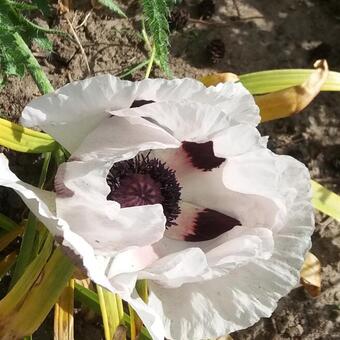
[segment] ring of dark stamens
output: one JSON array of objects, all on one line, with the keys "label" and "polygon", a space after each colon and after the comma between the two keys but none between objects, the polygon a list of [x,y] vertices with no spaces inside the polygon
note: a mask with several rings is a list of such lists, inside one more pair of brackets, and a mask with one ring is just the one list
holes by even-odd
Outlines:
[{"label": "ring of dark stamens", "polygon": [[[106,180],[111,190],[106,199],[119,202],[123,208],[124,207],[139,205],[145,205],[140,202],[148,202],[153,204],[158,203],[162,204],[165,217],[167,221],[165,226],[169,227],[176,224],[175,221],[180,212],[179,202],[181,198],[181,188],[177,180],[174,170],[170,169],[167,165],[156,158],[150,158],[148,153],[147,155],[138,155],[132,159],[115,163],[109,171]],[[125,199],[122,197],[130,194],[132,186],[137,187],[143,186],[143,182],[147,182],[144,186],[146,195],[152,192],[152,199],[147,198],[143,201],[138,196],[137,199]],[[135,175],[143,175],[140,177]],[[160,190],[160,195],[157,191]]]}]

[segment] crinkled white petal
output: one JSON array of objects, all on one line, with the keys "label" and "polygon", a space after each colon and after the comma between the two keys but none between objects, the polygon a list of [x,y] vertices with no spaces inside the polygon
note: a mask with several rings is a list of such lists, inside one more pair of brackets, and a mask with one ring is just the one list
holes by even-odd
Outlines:
[{"label": "crinkled white petal", "polygon": [[138,87],[135,99],[144,100],[152,100],[158,102],[165,101],[178,102],[185,100],[197,103],[208,104],[217,107],[226,113],[226,115],[237,122],[255,126],[260,122],[259,110],[255,103],[253,96],[249,92],[241,83],[235,83],[229,82],[225,83],[221,83],[216,86],[206,87],[200,82],[192,79],[176,79],[172,80],[156,79],[146,79],[138,83]]},{"label": "crinkled white petal", "polygon": [[[97,159],[103,162],[109,162],[113,163],[119,161],[133,158],[138,152],[150,149],[158,149],[177,148],[180,144],[176,139],[163,129],[144,119],[137,117],[125,117],[111,116],[104,119],[92,132],[88,134],[79,147],[73,153],[71,159],[77,159],[85,161],[93,159]],[[122,112],[117,110],[117,113]]]},{"label": "crinkled white petal", "polygon": [[223,171],[223,183],[228,189],[245,194],[256,195],[260,195],[275,202],[279,209],[280,213],[276,215],[276,219],[272,225],[272,229],[279,229],[283,227],[287,214],[299,191],[306,193],[308,186],[302,187],[304,185],[296,183],[294,187],[291,183],[295,183],[295,178],[299,177],[301,173],[305,173],[306,167],[291,157],[287,156],[280,156],[276,155],[267,149],[259,149],[231,158],[225,165]]},{"label": "crinkled white petal", "polygon": [[[80,235],[92,245],[98,254],[111,254],[115,250],[122,250],[127,247],[134,246],[144,246],[155,242],[162,238],[166,221],[161,204],[123,208],[116,202],[107,200],[110,189],[106,179],[109,171],[115,162],[132,158],[139,152],[153,148],[165,148],[178,147],[178,142],[169,134],[153,124],[141,118],[132,118],[110,117],[103,120],[95,130],[90,133],[80,146],[72,155],[70,161],[60,166],[56,178],[59,186],[66,188],[57,198],[57,214],[72,226],[72,230]],[[65,190],[70,195],[64,195]]]},{"label": "crinkled white petal", "polygon": [[249,92],[240,84],[229,83],[221,84],[215,87],[206,88],[202,83],[191,79],[166,80],[162,79],[149,79],[138,82],[132,82],[121,80],[111,75],[101,75],[68,84],[54,92],[35,99],[23,109],[21,120],[22,124],[29,127],[39,127],[51,135],[62,145],[71,152],[77,148],[90,131],[100,123],[102,119],[108,116],[107,111],[112,111],[130,107],[134,100],[150,100],[158,102],[167,101],[177,102],[183,100],[213,105],[219,108],[235,121],[255,125],[259,124],[260,118],[258,108]]},{"label": "crinkled white petal", "polygon": [[171,288],[178,287],[185,283],[201,281],[203,279],[208,276],[211,277],[211,271],[208,265],[206,256],[200,248],[197,247],[193,248],[189,248],[163,256],[158,260],[153,263],[145,270],[139,271],[139,278],[152,280],[162,285],[162,286]]},{"label": "crinkled white petal", "polygon": [[73,193],[70,197],[56,196],[57,214],[71,226],[73,231],[85,239],[95,250],[96,254],[102,254],[111,255],[116,251],[132,246],[144,246],[155,242],[162,238],[165,228],[166,219],[163,213],[163,209],[160,204],[123,208],[116,202],[105,199],[109,192],[109,187],[106,181],[107,172],[103,163],[94,161],[90,162],[73,161],[62,164],[64,170],[63,179],[64,185]]},{"label": "crinkled white petal", "polygon": [[262,196],[255,193],[250,195],[235,190],[231,190],[223,183],[224,167],[230,163],[229,157],[221,166],[210,171],[203,171],[192,166],[185,152],[181,149],[160,151],[154,153],[156,157],[166,162],[168,166],[176,171],[176,175],[181,187],[181,199],[185,202],[193,204],[197,206],[211,209],[232,217],[238,219],[242,225],[261,227],[266,227],[270,226],[274,223],[279,212],[279,208],[271,198]]},{"label": "crinkled white petal", "polygon": [[[229,231],[222,234],[214,239],[198,242],[189,242],[164,238],[152,246],[154,253],[160,260],[153,262],[146,268],[142,272],[143,277],[147,277],[156,280],[162,287],[174,287],[176,282],[181,283],[200,282],[225,275],[234,270],[256,259],[269,259],[272,255],[274,248],[273,236],[271,231],[266,228],[257,228],[242,226],[238,226]],[[178,258],[188,249],[201,251],[205,259],[204,264],[192,266],[187,266],[184,271],[180,266],[172,268],[171,277],[167,276],[168,269],[166,263],[167,259]],[[153,275],[155,265],[158,276]],[[151,273],[148,277],[146,273]]]},{"label": "crinkled white petal", "polygon": [[53,136],[58,142],[71,152],[77,148],[90,131],[98,125],[103,118],[108,116],[105,110],[112,109],[118,109],[129,107],[133,101],[137,87],[136,83],[121,80],[110,75],[100,75],[95,77],[70,83],[54,92],[35,99],[23,109],[21,120],[22,124],[29,127],[37,126]]},{"label": "crinkled white petal", "polygon": [[288,157],[274,156],[280,157],[281,167],[285,164],[285,171],[279,172],[280,182],[292,189],[296,188],[296,195],[292,196],[289,190],[284,191],[289,198],[288,213],[286,223],[280,230],[273,230],[274,246],[273,255],[269,258],[255,259],[219,278],[198,283],[189,283],[177,288],[167,289],[156,283],[150,283],[152,293],[149,298],[149,303],[163,318],[166,329],[166,337],[170,339],[183,340],[192,340],[218,337],[249,326],[256,322],[261,317],[269,317],[275,308],[278,300],[289,292],[295,286],[299,279],[299,272],[305,255],[311,244],[310,238],[314,228],[313,214],[310,199],[310,180],[308,172],[305,167],[298,162]]},{"label": "crinkled white petal", "polygon": [[87,271],[89,276],[92,280],[113,292],[121,295],[123,299],[130,303],[139,315],[155,340],[164,340],[164,328],[158,315],[140,299],[136,293],[131,294],[137,278],[137,274],[133,273],[129,275],[117,275],[113,278],[110,274],[110,265],[113,260],[108,257],[96,256],[93,247],[80,236],[72,231],[69,227],[66,222],[55,216],[55,194],[37,188],[23,182],[9,169],[7,157],[0,153],[0,185],[14,189],[20,196],[28,207],[36,216],[50,231],[53,235],[57,236],[59,241],[62,241],[65,251],[75,263],[81,264]]},{"label": "crinkled white petal", "polygon": [[61,226],[56,216],[56,212],[55,193],[39,189],[20,180],[8,167],[8,160],[4,154],[0,153],[0,185],[14,189],[19,195],[35,216],[37,216],[46,226],[53,235],[61,235]]},{"label": "crinkled white petal", "polygon": [[117,111],[111,111],[112,114],[124,117],[142,117],[154,122],[172,135],[179,141],[206,142],[211,140],[216,134],[230,126],[230,117],[223,112],[220,108],[205,104],[187,101],[182,101],[177,103],[173,102],[158,102],[134,108]]}]

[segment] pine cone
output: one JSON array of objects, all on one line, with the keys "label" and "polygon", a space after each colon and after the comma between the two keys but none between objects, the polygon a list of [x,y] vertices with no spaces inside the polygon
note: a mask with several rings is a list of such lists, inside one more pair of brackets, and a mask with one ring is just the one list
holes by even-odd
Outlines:
[{"label": "pine cone", "polygon": [[175,7],[171,12],[168,20],[169,26],[170,31],[178,31],[183,29],[186,25],[188,21],[189,17],[189,12],[184,8]]},{"label": "pine cone", "polygon": [[199,17],[205,20],[211,18],[215,11],[215,2],[212,0],[202,0],[198,5],[198,9],[197,7]]},{"label": "pine cone", "polygon": [[225,47],[224,42],[220,39],[214,39],[207,45],[206,49],[208,61],[214,64],[218,63],[224,57],[225,53]]}]

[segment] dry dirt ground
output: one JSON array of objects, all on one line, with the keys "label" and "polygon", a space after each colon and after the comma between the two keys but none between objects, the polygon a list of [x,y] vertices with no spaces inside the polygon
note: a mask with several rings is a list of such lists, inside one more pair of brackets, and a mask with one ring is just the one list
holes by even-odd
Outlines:
[{"label": "dry dirt ground", "polygon": [[[340,71],[340,0],[284,0],[280,1],[264,0],[237,0],[238,12],[233,0],[215,0],[216,8],[211,18],[198,23],[197,1],[187,1],[186,5],[192,18],[181,31],[171,33],[171,68],[175,77],[196,77],[213,72],[230,71],[238,74],[274,68],[310,68],[315,58],[326,57],[331,69]],[[120,1],[129,18],[122,19],[105,10],[91,10],[90,1],[74,1],[76,6],[70,17],[75,27],[81,24],[88,14],[87,20],[76,30],[88,60],[90,72],[86,69],[84,59],[77,45],[63,38],[54,37],[54,53],[47,55],[35,49],[35,53],[55,88],[74,80],[82,79],[90,75],[107,72],[118,75],[128,67],[144,60],[147,54],[140,36],[140,17],[137,1]],[[263,319],[252,327],[232,335],[234,339],[340,339],[340,224],[318,213],[316,217],[317,225],[313,238],[313,253],[320,259],[322,266],[322,294],[316,298],[309,297],[300,286],[280,301],[277,309],[271,318]],[[261,125],[262,132],[270,136],[270,146],[275,152],[289,154],[306,163],[314,179],[340,195],[340,93],[322,93],[304,112],[296,117]],[[29,76],[21,80],[11,79],[0,94],[0,111],[1,115],[16,120],[25,104],[40,93]],[[102,333],[94,321],[89,322],[82,316],[76,319],[76,339],[102,340]],[[13,194],[0,191],[0,209],[15,218],[20,215],[21,205]],[[225,46],[225,55],[219,62],[211,65],[206,56],[206,47],[212,39],[221,39]],[[12,154],[12,164],[23,177],[29,177],[24,167],[33,165],[38,169],[41,162],[33,156]],[[55,14],[47,22],[69,32],[69,27],[64,18]],[[37,334],[36,339],[53,339],[49,329],[52,319]],[[133,73],[132,79],[142,79],[144,70]],[[151,76],[163,76],[157,69]]]}]

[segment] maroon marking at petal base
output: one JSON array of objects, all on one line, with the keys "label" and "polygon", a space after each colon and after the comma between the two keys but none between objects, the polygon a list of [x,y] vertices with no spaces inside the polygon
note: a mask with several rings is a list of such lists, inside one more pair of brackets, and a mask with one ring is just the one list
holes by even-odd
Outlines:
[{"label": "maroon marking at petal base", "polygon": [[183,141],[182,146],[189,157],[191,161],[193,166],[204,171],[210,171],[215,168],[219,167],[226,159],[220,157],[216,157],[213,150],[213,142],[211,141],[203,143],[199,143]]},{"label": "maroon marking at petal base", "polygon": [[234,227],[242,224],[236,219],[231,217],[210,209],[204,209],[203,211],[199,212],[197,217],[194,223],[195,223],[193,230],[195,234],[192,234],[185,236],[185,241],[192,242],[206,241],[207,240],[213,239],[226,232],[230,230]]},{"label": "maroon marking at petal base", "polygon": [[152,100],[136,100],[131,104],[130,108],[141,107],[141,106],[153,103],[155,102]]}]

